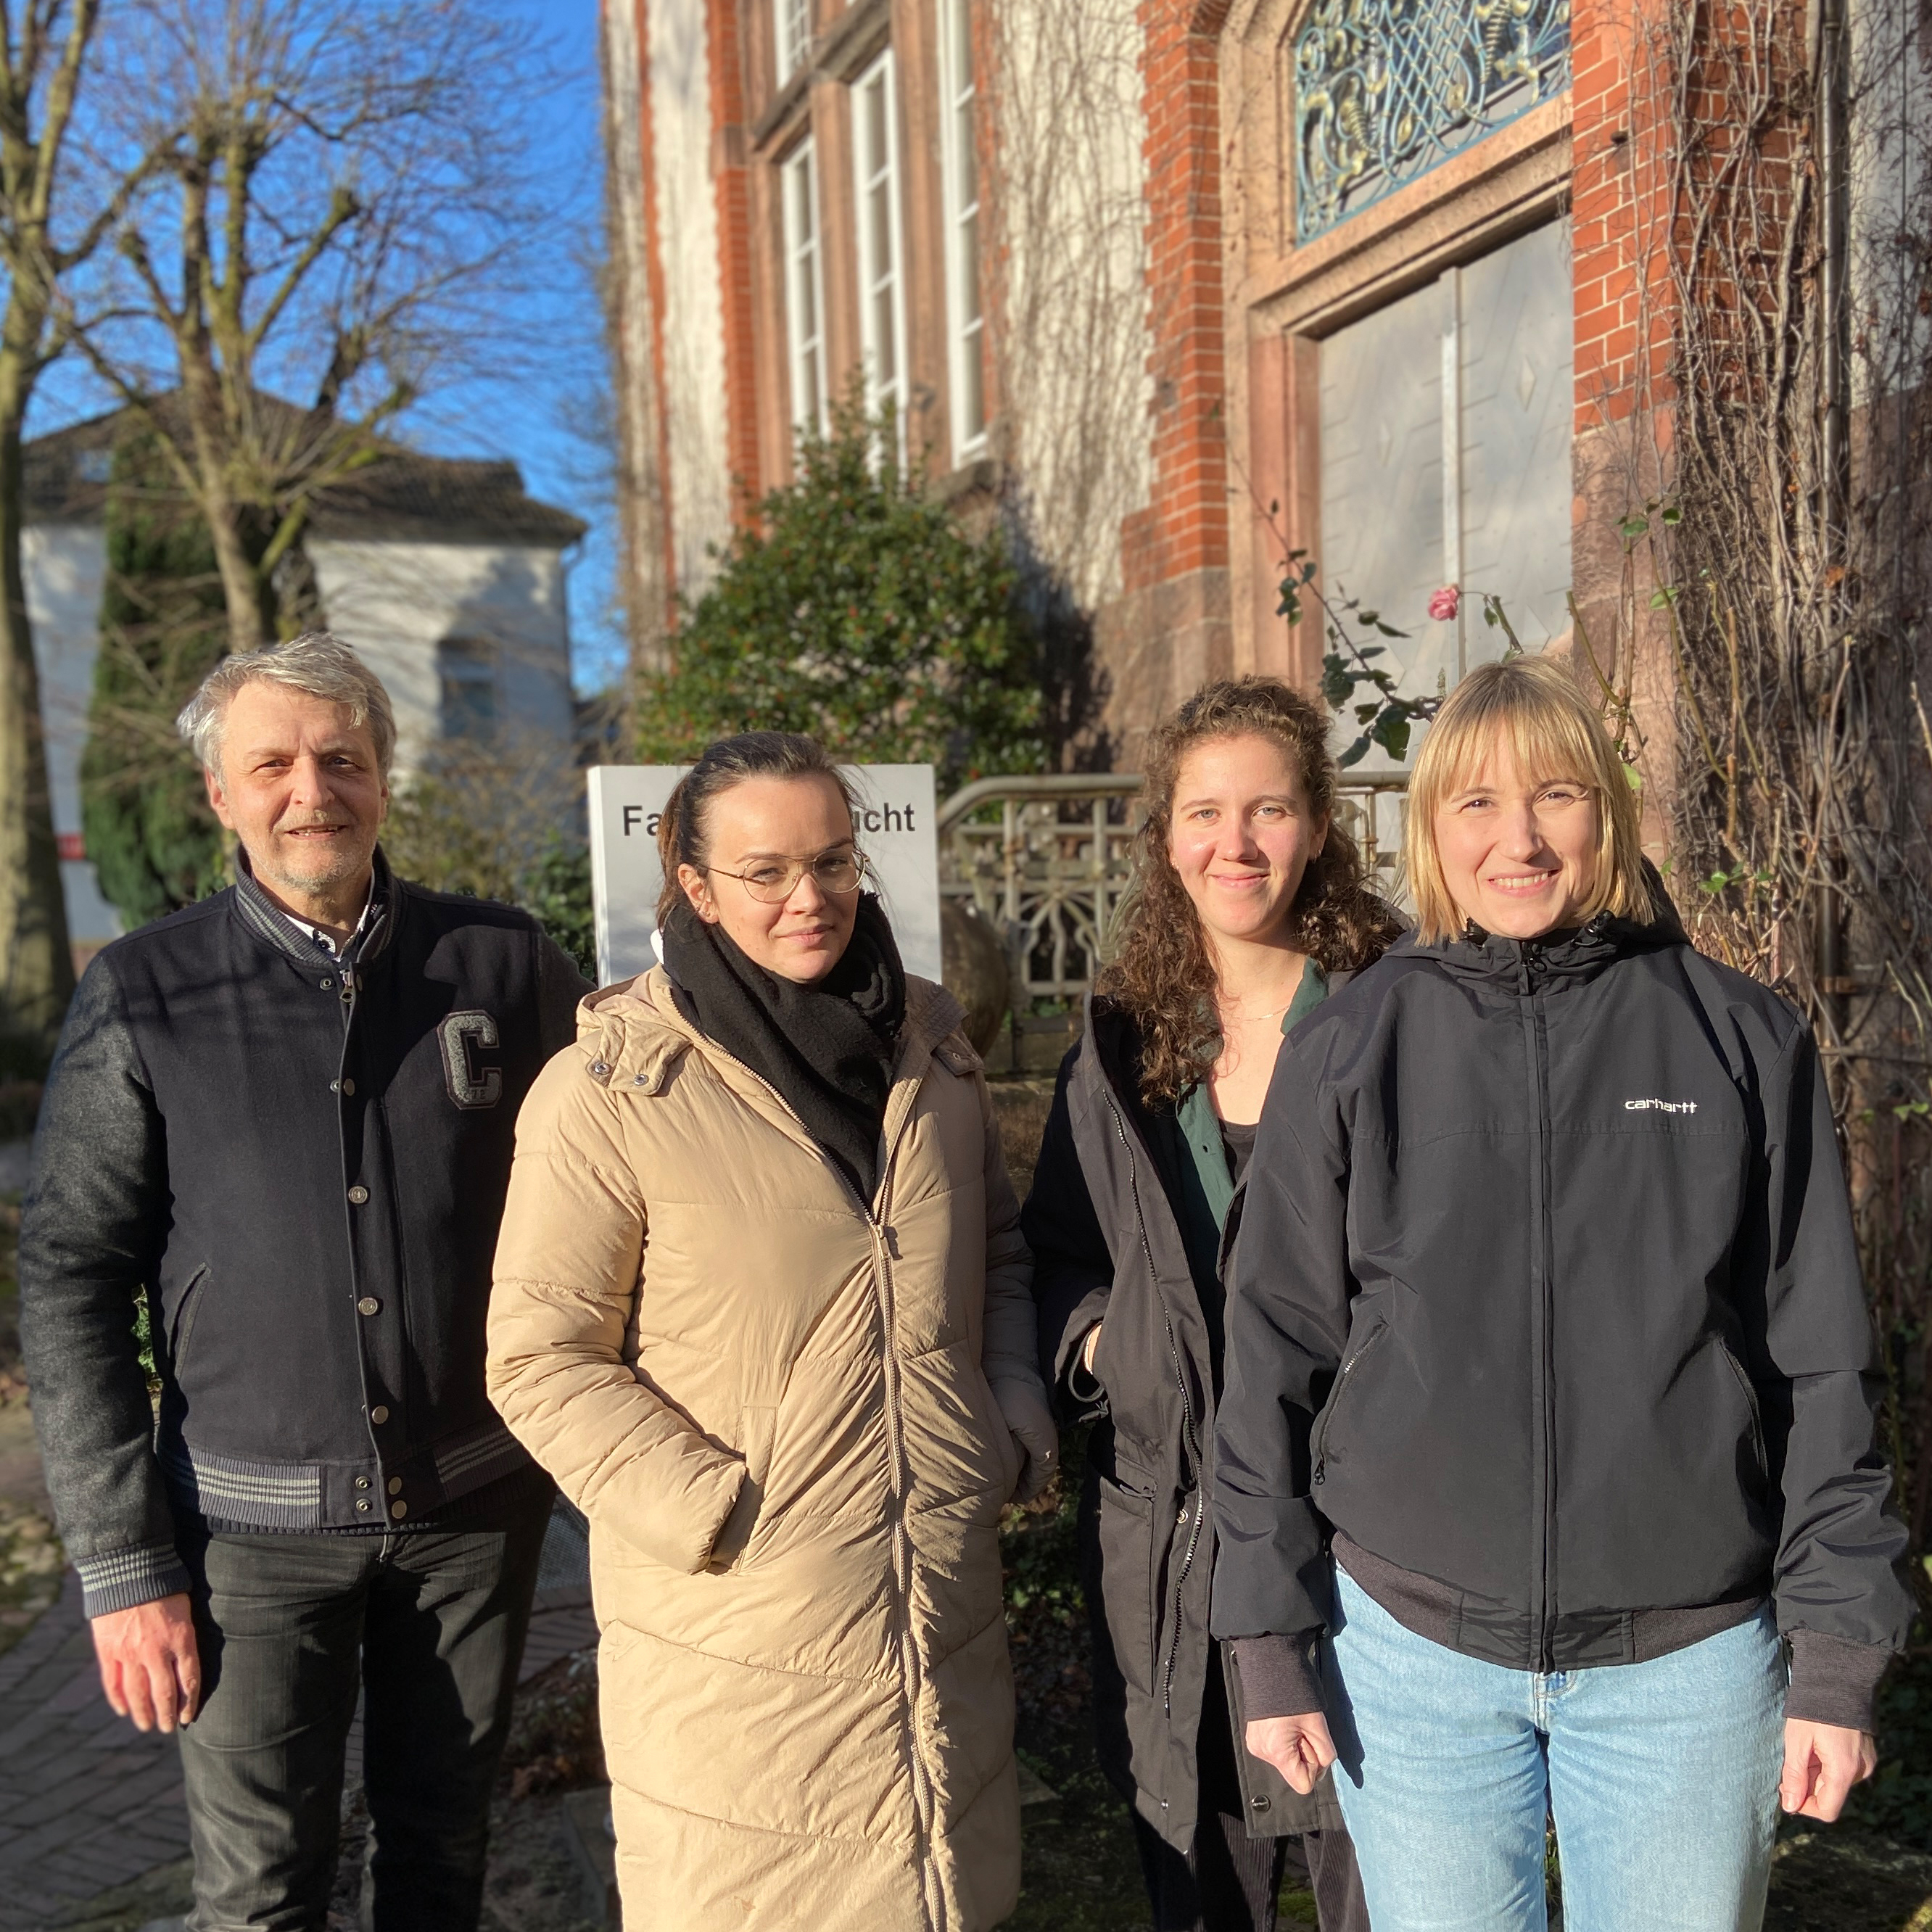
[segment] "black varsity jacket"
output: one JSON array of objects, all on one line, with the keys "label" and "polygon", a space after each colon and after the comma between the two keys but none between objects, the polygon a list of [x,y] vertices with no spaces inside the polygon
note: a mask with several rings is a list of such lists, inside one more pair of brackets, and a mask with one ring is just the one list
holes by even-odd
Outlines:
[{"label": "black varsity jacket", "polygon": [[[40,1113],[19,1248],[22,1347],[57,1522],[94,1616],[186,1588],[176,1528],[185,1519],[265,1531],[343,1530],[418,1517],[524,1466],[528,1460],[487,1402],[483,1376],[487,1298],[520,1101],[548,1058],[572,1037],[580,976],[527,914],[496,903],[432,892],[394,879],[379,853],[374,910],[340,962],[295,928],[250,880],[113,943],[88,967],[67,1020]],[[134,1298],[145,1288],[161,1396],[157,1418],[136,1348]]]}]

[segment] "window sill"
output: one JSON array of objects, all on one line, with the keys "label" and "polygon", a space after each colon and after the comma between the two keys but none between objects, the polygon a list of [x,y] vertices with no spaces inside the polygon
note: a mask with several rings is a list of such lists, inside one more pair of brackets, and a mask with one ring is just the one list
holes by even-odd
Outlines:
[{"label": "window sill", "polygon": [[929,487],[932,499],[941,506],[950,508],[976,494],[992,498],[998,494],[1001,481],[1000,465],[988,453],[970,458],[951,471],[934,477]]}]

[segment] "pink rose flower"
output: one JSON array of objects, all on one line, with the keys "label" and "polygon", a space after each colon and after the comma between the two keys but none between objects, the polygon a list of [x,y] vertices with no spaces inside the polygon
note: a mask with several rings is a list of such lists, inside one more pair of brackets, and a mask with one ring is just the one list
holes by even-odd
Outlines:
[{"label": "pink rose flower", "polygon": [[1428,606],[1428,614],[1431,619],[1444,621],[1453,620],[1458,615],[1460,595],[1458,586],[1452,585],[1438,590],[1430,598]]}]

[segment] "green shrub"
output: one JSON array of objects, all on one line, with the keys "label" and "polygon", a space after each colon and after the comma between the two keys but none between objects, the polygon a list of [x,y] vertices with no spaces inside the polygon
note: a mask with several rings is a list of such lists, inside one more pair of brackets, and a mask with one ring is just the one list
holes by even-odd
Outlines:
[{"label": "green shrub", "polygon": [[590,851],[582,843],[567,843],[560,838],[553,842],[523,884],[518,901],[540,922],[550,937],[573,958],[586,978],[595,982],[597,974]]},{"label": "green shrub", "polygon": [[985,773],[1039,771],[1048,762],[1040,645],[1020,607],[1018,578],[998,532],[974,538],[890,455],[893,439],[848,402],[827,436],[802,440],[796,481],[764,499],[754,522],[732,538],[711,587],[683,610],[670,670],[645,680],[638,694],[638,754],[646,763],[689,763],[715,738],[755,728],[809,732],[840,755],[857,762],[932,762],[944,790]]},{"label": "green shrub", "polygon": [[1872,1782],[1855,1790],[1845,1814],[1846,1820],[1922,1852],[1932,1852],[1932,1630],[1922,1621],[1913,1631],[1913,1643],[1905,1660],[1894,1667],[1880,1692],[1876,1713],[1880,1767]]}]

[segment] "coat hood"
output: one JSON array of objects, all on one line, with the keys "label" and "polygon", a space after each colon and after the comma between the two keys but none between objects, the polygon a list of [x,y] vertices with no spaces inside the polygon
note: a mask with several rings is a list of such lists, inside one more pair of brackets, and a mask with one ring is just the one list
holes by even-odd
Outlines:
[{"label": "coat hood", "polygon": [[1558,990],[1567,985],[1586,983],[1620,958],[1689,944],[1688,937],[1654,868],[1646,860],[1643,871],[1652,899],[1648,918],[1635,919],[1600,912],[1583,925],[1519,940],[1491,934],[1471,920],[1454,938],[1429,943],[1420,940],[1412,929],[1390,947],[1385,958],[1433,959],[1456,980],[1484,985],[1509,994]]},{"label": "coat hood", "polygon": [[[648,1094],[661,1091],[676,1064],[687,1052],[698,1051],[721,1068],[737,1066],[682,1011],[670,974],[661,964],[636,977],[596,989],[578,1004],[577,1049],[590,1060],[592,1076],[607,1086],[634,1086]],[[968,1072],[980,1065],[980,1058],[964,1037],[964,1010],[942,986],[908,974],[906,1015],[894,1062],[894,1078],[898,1080],[936,1054],[955,1072]]]}]

